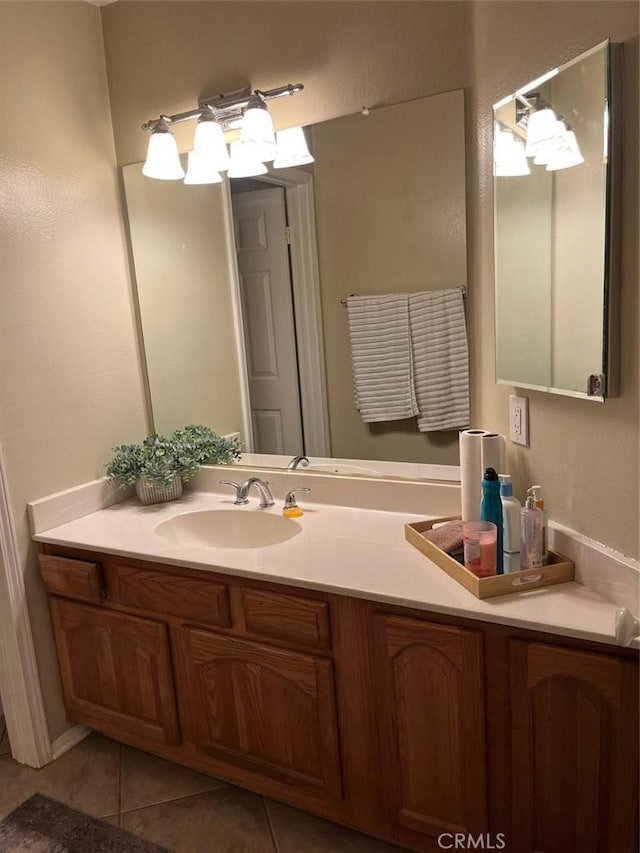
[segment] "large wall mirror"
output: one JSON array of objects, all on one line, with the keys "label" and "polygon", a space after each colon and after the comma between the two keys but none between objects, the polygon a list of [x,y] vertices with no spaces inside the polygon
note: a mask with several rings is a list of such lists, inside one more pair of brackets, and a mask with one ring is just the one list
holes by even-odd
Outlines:
[{"label": "large wall mirror", "polygon": [[[154,429],[166,433],[186,423],[205,423],[221,434],[238,433],[249,451],[262,452],[267,465],[272,454],[321,456],[351,460],[375,460],[414,464],[458,466],[458,431],[419,433],[414,420],[364,424],[355,409],[345,298],[354,293],[363,295],[447,289],[466,286],[466,242],[464,112],[463,91],[454,91],[319,123],[305,129],[315,163],[296,169],[285,169],[252,179],[227,179],[219,185],[186,186],[183,182],[152,180],[141,175],[141,164],[126,166],[123,175]],[[251,402],[277,373],[298,411],[297,419],[269,418],[268,406],[263,406],[259,423],[251,414]],[[380,473],[379,467],[355,463],[347,473]],[[275,273],[263,274],[267,262],[272,270],[281,268],[282,289],[273,287]]]},{"label": "large wall mirror", "polygon": [[615,283],[617,252],[614,242],[613,209],[616,159],[612,92],[615,67],[612,46],[607,41],[517,91],[494,106],[494,177],[496,340],[496,376],[499,383],[600,400],[617,392]]}]

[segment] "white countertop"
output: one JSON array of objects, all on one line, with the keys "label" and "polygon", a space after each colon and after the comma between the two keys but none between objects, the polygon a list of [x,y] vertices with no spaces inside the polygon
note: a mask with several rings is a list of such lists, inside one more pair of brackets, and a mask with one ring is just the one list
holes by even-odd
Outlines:
[{"label": "white countertop", "polygon": [[191,492],[178,501],[144,507],[135,499],[114,504],[34,534],[35,541],[280,583],[513,626],[615,645],[614,626],[616,606],[575,581],[480,601],[404,540],[404,523],[422,520],[428,516],[299,501],[305,514],[296,521],[301,531],[283,543],[261,548],[178,547],[154,531],[158,524],[179,514],[197,511],[223,509],[246,513],[281,514],[281,500],[271,509],[259,510],[254,496],[249,506],[235,508],[230,496],[209,492]]}]

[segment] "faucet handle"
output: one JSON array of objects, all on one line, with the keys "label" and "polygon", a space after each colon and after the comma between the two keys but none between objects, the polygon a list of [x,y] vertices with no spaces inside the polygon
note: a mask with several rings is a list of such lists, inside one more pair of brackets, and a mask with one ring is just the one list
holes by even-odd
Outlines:
[{"label": "faucet handle", "polygon": [[305,492],[310,493],[311,489],[307,487],[301,487],[289,491],[286,495],[284,504],[283,511],[289,510],[293,510],[298,509],[298,507],[295,496],[296,493]]},{"label": "faucet handle", "polygon": [[226,480],[222,480],[218,482],[223,485],[228,485],[234,487],[236,490],[236,494],[234,502],[234,505],[240,506],[248,504],[248,499],[245,494],[243,497],[242,492],[242,485],[237,483],[233,481]]}]

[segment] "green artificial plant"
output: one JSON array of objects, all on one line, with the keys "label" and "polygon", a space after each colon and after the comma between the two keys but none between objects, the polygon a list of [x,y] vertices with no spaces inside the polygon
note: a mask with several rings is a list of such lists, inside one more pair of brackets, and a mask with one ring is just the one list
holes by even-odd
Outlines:
[{"label": "green artificial plant", "polygon": [[118,482],[121,488],[131,486],[140,478],[149,486],[169,488],[177,475],[185,482],[194,476],[202,464],[229,464],[240,459],[241,447],[239,439],[221,437],[206,426],[189,425],[175,431],[169,438],[155,434],[148,435],[141,444],[124,444],[114,448],[114,456],[106,468],[109,478]]}]

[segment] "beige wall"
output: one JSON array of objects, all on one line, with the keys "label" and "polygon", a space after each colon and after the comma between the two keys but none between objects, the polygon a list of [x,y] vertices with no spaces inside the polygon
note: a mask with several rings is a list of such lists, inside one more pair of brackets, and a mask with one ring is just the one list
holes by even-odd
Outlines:
[{"label": "beige wall", "polygon": [[341,458],[374,459],[458,465],[458,430],[420,434],[415,418],[374,424],[363,423],[354,404],[347,312],[341,300],[350,293],[375,294],[437,290],[467,286],[465,191],[464,123],[464,93],[460,90],[381,108],[365,118],[359,113],[312,126],[310,134],[315,160],[314,183],[329,419],[332,455]]},{"label": "beige wall", "polygon": [[474,65],[469,118],[469,150],[472,160],[468,185],[471,342],[473,377],[472,409],[477,425],[505,432],[508,428],[508,387],[495,386],[493,372],[493,183],[491,153],[491,105],[520,86],[607,38],[625,43],[624,94],[623,98],[625,155],[622,206],[622,265],[621,396],[602,404],[530,391],[530,449],[508,444],[508,456],[517,492],[533,481],[541,484],[552,518],[630,556],[639,557],[638,430],[639,387],[638,360],[638,6],[637,2],[473,2]]},{"label": "beige wall", "polygon": [[3,128],[0,144],[0,165],[3,175],[0,196],[2,283],[0,294],[0,439],[15,518],[50,735],[55,739],[67,727],[59,693],[57,667],[46,602],[39,582],[26,519],[26,502],[102,475],[112,446],[145,435],[144,396],[139,368],[125,246],[120,215],[99,12],[85,3],[2,3],[0,7],[0,106]]}]

